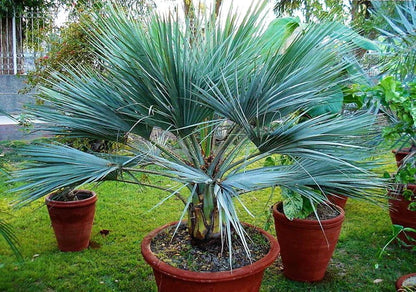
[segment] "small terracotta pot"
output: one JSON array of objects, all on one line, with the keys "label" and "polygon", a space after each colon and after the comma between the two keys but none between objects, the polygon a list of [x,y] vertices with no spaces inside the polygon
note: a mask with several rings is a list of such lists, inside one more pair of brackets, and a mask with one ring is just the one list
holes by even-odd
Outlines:
[{"label": "small terracotta pot", "polygon": [[[416,273],[411,273],[413,274],[408,274],[401,277],[396,281],[396,290],[399,291],[408,291],[410,290],[406,290],[406,285],[405,281],[413,277],[416,284]],[[416,287],[413,287],[411,288],[416,289]],[[411,291],[415,291],[413,290],[412,290]]]},{"label": "small terracotta pot", "polygon": [[283,274],[288,278],[292,280],[304,282],[313,282],[322,280],[325,274],[330,259],[332,255],[338,240],[344,218],[344,212],[342,208],[335,206],[339,211],[340,215],[334,218],[326,220],[321,220],[320,223],[316,220],[312,220],[298,219],[290,220],[279,210],[282,205],[282,201],[273,206],[273,213],[277,237],[281,250],[281,256],[283,264]]},{"label": "small terracotta pot", "polygon": [[341,195],[328,195],[328,200],[332,203],[342,208],[343,209],[345,209],[345,207],[348,197]]},{"label": "small terracotta pot", "polygon": [[45,200],[49,214],[58,244],[58,248],[62,251],[79,251],[85,249],[89,246],[89,242],[95,211],[95,202],[97,201],[97,197],[94,192],[87,190],[76,190],[77,195],[85,198],[85,199],[74,201],[55,201],[50,199],[55,195],[53,194],[49,195]]},{"label": "small terracotta pot", "polygon": [[[416,201],[416,197],[411,200],[411,201],[404,199],[400,192],[396,193],[391,191],[390,190],[389,195],[391,199],[389,199],[389,207],[390,205],[389,211],[390,217],[393,224],[400,225],[404,227],[408,227],[416,229],[416,211],[410,211],[408,208],[410,203]],[[411,242],[406,238],[405,234],[400,233],[398,237],[407,244],[411,245],[415,245],[415,242]],[[408,184],[407,189],[411,190],[416,196],[416,185],[412,184]],[[406,234],[416,240],[416,233],[410,232]]]},{"label": "small terracotta pot", "polygon": [[167,228],[179,222],[174,222],[156,229],[149,233],[143,240],[141,246],[141,252],[146,262],[152,267],[159,292],[171,292],[175,291],[188,292],[224,292],[238,292],[245,291],[250,292],[259,291],[263,275],[265,269],[274,262],[279,253],[280,248],[277,241],[274,237],[263,230],[248,224],[242,224],[255,228],[269,240],[270,244],[270,250],[266,256],[250,265],[229,271],[217,272],[197,272],[184,270],[168,265],[157,258],[150,249],[150,244],[152,240],[158,233]]},{"label": "small terracotta pot", "polygon": [[394,153],[396,161],[397,166],[399,167],[401,166],[403,162],[402,162],[405,157],[411,153],[411,148],[402,148],[398,150],[392,150],[392,153]]}]

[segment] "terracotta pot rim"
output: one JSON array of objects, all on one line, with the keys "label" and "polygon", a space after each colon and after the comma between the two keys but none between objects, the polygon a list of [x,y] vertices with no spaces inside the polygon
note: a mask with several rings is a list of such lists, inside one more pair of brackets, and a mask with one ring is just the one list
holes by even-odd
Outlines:
[{"label": "terracotta pot rim", "polygon": [[412,274],[407,274],[400,277],[396,282],[396,288],[398,289],[402,288],[403,282],[407,279],[412,277],[416,277],[416,273],[410,273]]},{"label": "terracotta pot rim", "polygon": [[[402,186],[396,190],[394,189],[388,190],[389,201],[390,200],[398,200],[396,199],[402,197],[402,191],[406,186],[406,189],[412,190],[415,196],[416,194],[416,184],[411,183],[404,185],[405,184],[400,185]],[[402,187],[404,188],[401,188]]]},{"label": "terracotta pot rim", "polygon": [[407,184],[396,184],[399,186],[405,186],[409,189],[411,189],[416,190],[416,184],[414,183],[409,183]]},{"label": "terracotta pot rim", "polygon": [[255,228],[269,240],[270,244],[270,250],[263,258],[250,265],[235,269],[231,271],[211,272],[199,272],[184,270],[169,265],[157,258],[150,249],[150,245],[152,238],[156,236],[162,230],[178,223],[178,221],[174,222],[171,222],[152,231],[145,236],[141,244],[141,252],[145,260],[152,268],[160,271],[172,277],[179,277],[187,281],[198,282],[209,282],[213,283],[218,282],[222,282],[245,277],[249,274],[255,274],[261,272],[275,261],[280,251],[280,247],[276,238],[260,228],[247,223],[242,223],[243,225]]},{"label": "terracotta pot rim", "polygon": [[392,153],[397,154],[407,154],[411,152],[411,147],[403,147],[405,148],[394,149],[393,148]]},{"label": "terracotta pot rim", "polygon": [[76,201],[57,201],[50,199],[56,194],[54,193],[49,194],[45,199],[45,202],[47,206],[57,208],[76,208],[86,206],[93,204],[98,200],[97,196],[95,192],[90,190],[89,190],[80,189],[75,191],[89,194],[93,195],[85,199]]},{"label": "terracotta pot rim", "polygon": [[335,197],[339,198],[348,199],[348,196],[347,196],[340,194],[327,194],[327,197]]},{"label": "terracotta pot rim", "polygon": [[333,226],[340,224],[339,222],[344,220],[345,215],[345,211],[341,207],[337,205],[331,204],[331,206],[336,208],[340,213],[339,215],[333,218],[321,220],[319,225],[318,220],[299,219],[297,218],[290,220],[285,216],[285,214],[277,210],[277,206],[283,204],[283,202],[278,202],[273,205],[273,216],[278,220],[284,221],[287,225],[294,225],[301,229],[304,225],[307,229],[311,228],[322,229],[322,227],[326,228],[330,228]]}]

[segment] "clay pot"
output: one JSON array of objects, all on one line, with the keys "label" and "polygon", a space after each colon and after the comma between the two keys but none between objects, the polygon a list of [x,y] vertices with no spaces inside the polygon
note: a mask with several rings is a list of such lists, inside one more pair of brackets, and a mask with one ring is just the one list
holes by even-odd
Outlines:
[{"label": "clay pot", "polygon": [[81,199],[77,201],[55,201],[51,199],[55,194],[49,195],[45,200],[58,244],[58,248],[62,251],[79,251],[85,249],[89,246],[89,242],[95,211],[95,202],[97,201],[97,197],[94,192],[87,190],[75,190],[76,194]]},{"label": "clay pot", "polygon": [[328,195],[328,200],[332,203],[342,208],[343,209],[345,209],[345,207],[348,197],[341,195]]},{"label": "clay pot", "polygon": [[281,256],[283,264],[283,274],[288,278],[292,280],[304,282],[313,282],[322,280],[325,274],[330,259],[332,255],[338,240],[344,218],[344,212],[342,208],[335,206],[340,213],[337,217],[321,221],[300,219],[289,220],[282,211],[282,201],[273,206],[273,213],[277,237],[281,250]]},{"label": "clay pot", "polygon": [[392,150],[392,153],[394,153],[397,165],[399,167],[401,166],[403,162],[401,161],[406,158],[405,157],[411,153],[411,148],[402,148],[398,150]]},{"label": "clay pot", "polygon": [[146,262],[152,267],[159,292],[171,292],[175,291],[188,292],[224,292],[238,292],[245,291],[250,292],[259,291],[263,275],[265,269],[274,262],[279,253],[280,248],[276,239],[265,231],[248,224],[243,224],[257,229],[262,234],[267,237],[270,243],[270,250],[266,256],[250,265],[229,271],[215,272],[196,272],[179,269],[169,265],[159,260],[153,253],[150,248],[150,244],[152,240],[158,233],[171,226],[178,223],[174,222],[156,229],[149,233],[143,240],[141,246],[141,252]]},{"label": "clay pot", "polygon": [[[408,227],[416,229],[416,211],[410,211],[408,208],[410,203],[416,201],[416,196],[411,201],[405,199],[401,194],[401,192],[398,193],[390,191],[389,195],[391,199],[389,199],[389,212],[392,223],[396,225],[400,225],[404,227]],[[411,245],[415,245],[415,242],[410,242],[403,233],[400,233],[398,237],[407,244]],[[416,195],[416,185],[412,184],[408,184],[407,189],[411,190]],[[408,235],[416,240],[416,233],[412,232],[408,232],[407,235]]]},{"label": "clay pot", "polygon": [[[396,281],[396,290],[398,291],[414,291],[416,288],[416,273],[411,273],[413,274],[408,274],[401,277]],[[407,290],[406,289],[406,287],[410,287],[408,286],[412,287]],[[414,290],[409,290],[412,288]]]}]

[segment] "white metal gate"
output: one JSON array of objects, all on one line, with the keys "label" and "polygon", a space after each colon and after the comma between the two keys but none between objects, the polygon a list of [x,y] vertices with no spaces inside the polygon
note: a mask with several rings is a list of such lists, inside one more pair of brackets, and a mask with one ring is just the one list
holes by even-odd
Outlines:
[{"label": "white metal gate", "polygon": [[20,13],[8,13],[7,16],[0,16],[0,75],[19,74],[23,74],[34,68],[35,60],[45,55],[48,50],[45,40],[45,36],[52,30],[52,21],[51,14],[46,13],[36,8],[32,8]]}]

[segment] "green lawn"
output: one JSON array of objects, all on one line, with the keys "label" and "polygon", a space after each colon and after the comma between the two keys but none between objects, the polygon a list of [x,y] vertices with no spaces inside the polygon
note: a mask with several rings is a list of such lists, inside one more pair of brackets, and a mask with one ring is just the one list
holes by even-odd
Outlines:
[{"label": "green lawn", "polygon": [[[19,263],[4,242],[0,238],[0,291],[156,291],[151,270],[141,257],[140,250],[141,239],[151,230],[165,223],[177,220],[182,212],[182,204],[179,200],[171,199],[159,207],[148,211],[166,195],[158,191],[138,188],[120,183],[109,182],[92,188],[99,196],[92,236],[92,248],[81,252],[71,253],[63,253],[58,250],[50,223],[46,208],[41,201],[17,211],[8,210],[8,204],[14,197],[6,191],[12,186],[6,185],[4,175],[0,180],[0,208],[10,215],[2,214],[12,225],[21,243],[20,249],[24,258],[23,262]],[[356,201],[349,199],[346,208],[346,217],[338,245],[323,281],[313,284],[299,283],[288,280],[282,275],[280,259],[266,271],[261,291],[394,291],[394,281],[401,275],[416,271],[416,257],[414,252],[402,249],[395,244],[388,248],[388,254],[378,261],[376,255],[391,233],[391,227],[388,211],[365,202]],[[243,198],[256,218],[250,217],[241,212],[244,221],[264,227],[266,220],[268,192],[246,194]],[[110,230],[109,236],[102,236],[99,231],[105,229]],[[168,184],[168,181],[160,181],[160,184]],[[373,267],[378,262],[379,270]]]}]

